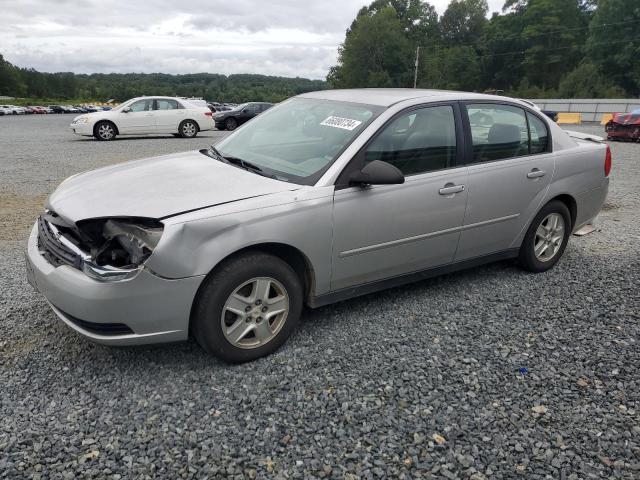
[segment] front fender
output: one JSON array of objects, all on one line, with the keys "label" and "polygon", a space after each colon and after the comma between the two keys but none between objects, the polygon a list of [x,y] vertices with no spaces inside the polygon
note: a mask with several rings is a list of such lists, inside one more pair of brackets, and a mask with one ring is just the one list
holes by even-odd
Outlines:
[{"label": "front fender", "polygon": [[307,257],[315,273],[316,295],[328,291],[331,272],[333,187],[313,187],[300,190],[240,201],[170,218],[165,221],[165,229],[161,240],[147,263],[148,267],[160,276],[173,279],[207,274],[224,259],[242,249],[264,243],[275,243],[287,245],[297,249]]}]

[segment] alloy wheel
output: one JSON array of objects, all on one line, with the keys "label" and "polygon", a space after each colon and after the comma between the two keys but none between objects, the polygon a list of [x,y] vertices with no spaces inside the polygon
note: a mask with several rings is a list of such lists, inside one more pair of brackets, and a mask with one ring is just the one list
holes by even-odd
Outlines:
[{"label": "alloy wheel", "polygon": [[114,137],[115,132],[114,129],[110,124],[106,123],[107,124],[103,124],[99,125],[98,130],[98,134],[101,138],[105,140],[109,140]]},{"label": "alloy wheel", "polygon": [[289,310],[289,296],[283,285],[275,279],[268,277],[257,277],[249,280],[235,289],[227,299],[222,310],[221,323],[222,330],[227,341],[236,347],[246,349],[259,348],[275,338],[285,324]]},{"label": "alloy wheel", "polygon": [[563,216],[557,213],[551,213],[545,217],[537,228],[534,238],[534,253],[537,259],[542,262],[547,262],[554,258],[562,246],[565,234],[565,222]]},{"label": "alloy wheel", "polygon": [[195,135],[197,130],[196,131],[196,126],[191,122],[187,122],[183,124],[182,131],[183,135],[187,137],[191,137]]}]

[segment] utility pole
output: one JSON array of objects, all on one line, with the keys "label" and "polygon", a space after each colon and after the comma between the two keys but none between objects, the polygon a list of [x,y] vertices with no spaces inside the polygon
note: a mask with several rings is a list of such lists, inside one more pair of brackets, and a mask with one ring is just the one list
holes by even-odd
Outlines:
[{"label": "utility pole", "polygon": [[415,65],[414,80],[414,89],[417,88],[418,66],[419,68],[419,56],[420,46],[417,46],[416,53]]}]

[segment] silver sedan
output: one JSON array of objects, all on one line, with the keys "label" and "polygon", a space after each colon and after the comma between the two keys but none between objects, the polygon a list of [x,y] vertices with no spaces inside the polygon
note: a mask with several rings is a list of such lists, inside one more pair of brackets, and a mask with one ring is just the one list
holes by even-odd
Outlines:
[{"label": "silver sedan", "polygon": [[205,350],[229,362],[243,362],[265,355],[282,345],[296,326],[304,306],[315,307],[451,271],[503,259],[516,259],[527,271],[542,272],[554,266],[561,257],[572,232],[596,218],[607,195],[611,156],[607,146],[592,139],[574,138],[528,104],[509,98],[457,92],[392,89],[384,90],[336,90],[304,94],[277,105],[210,148],[125,163],[69,177],[51,194],[29,237],[27,256],[27,276],[66,325],[95,341],[113,346],[183,340],[191,334]]}]

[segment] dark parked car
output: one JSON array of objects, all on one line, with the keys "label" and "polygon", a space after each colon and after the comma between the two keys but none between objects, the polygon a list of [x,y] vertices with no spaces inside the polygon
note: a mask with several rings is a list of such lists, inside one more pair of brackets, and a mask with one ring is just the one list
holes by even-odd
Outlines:
[{"label": "dark parked car", "polygon": [[215,113],[213,117],[217,129],[222,130],[235,130],[235,128],[253,118],[273,106],[271,103],[259,102],[250,102],[239,105],[230,111]]},{"label": "dark parked car", "polygon": [[58,114],[65,113],[65,108],[61,107],[63,106],[55,105],[49,105],[49,107],[52,111],[54,113]]}]

